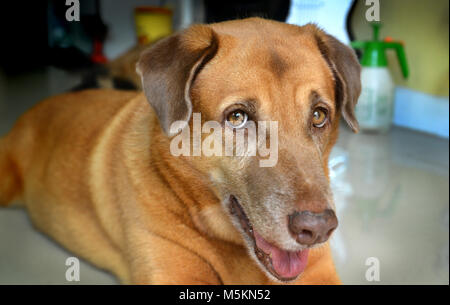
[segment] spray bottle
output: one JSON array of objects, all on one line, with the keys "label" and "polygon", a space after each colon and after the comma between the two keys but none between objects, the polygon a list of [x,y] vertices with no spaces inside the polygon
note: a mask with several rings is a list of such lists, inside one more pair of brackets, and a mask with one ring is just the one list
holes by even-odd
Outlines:
[{"label": "spray bottle", "polygon": [[390,128],[393,116],[394,93],[395,85],[389,72],[387,59],[385,52],[388,49],[395,49],[400,64],[403,77],[407,78],[409,73],[402,42],[394,41],[388,37],[381,42],[378,37],[380,23],[370,23],[373,27],[373,40],[369,41],[355,41],[350,44],[354,49],[363,49],[363,55],[361,60],[362,70],[361,74],[362,90],[356,109],[356,115],[362,130],[371,131],[387,132]]}]

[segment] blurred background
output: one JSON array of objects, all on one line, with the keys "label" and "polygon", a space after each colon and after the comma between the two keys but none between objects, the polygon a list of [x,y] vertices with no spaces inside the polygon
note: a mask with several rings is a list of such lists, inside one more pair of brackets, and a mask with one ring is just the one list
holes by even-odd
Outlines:
[{"label": "blurred background", "polygon": [[[331,242],[337,268],[344,284],[449,284],[449,104],[449,2],[445,0],[426,1],[416,0],[374,0],[366,4],[366,0],[250,0],[246,1],[178,0],[88,0],[70,1],[58,0],[20,1],[2,1],[0,24],[2,44],[0,60],[0,135],[6,133],[21,114],[44,98],[64,92],[89,88],[116,88],[124,90],[140,90],[140,82],[133,67],[141,51],[159,39],[195,23],[208,23],[257,16],[299,25],[313,22],[355,49],[363,67],[362,82],[364,88],[356,111],[363,131],[355,136],[342,124],[340,138],[330,158],[331,178],[340,225]],[[72,255],[33,229],[24,210],[0,209],[0,284],[49,283],[113,284],[117,282],[113,277],[82,261],[80,282],[67,282],[65,260]],[[379,260],[380,280],[372,281],[367,280],[368,260],[371,256]]]}]

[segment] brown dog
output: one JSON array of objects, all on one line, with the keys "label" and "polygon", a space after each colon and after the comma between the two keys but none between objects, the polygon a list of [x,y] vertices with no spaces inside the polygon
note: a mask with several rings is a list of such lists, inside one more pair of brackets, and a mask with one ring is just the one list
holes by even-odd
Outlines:
[{"label": "brown dog", "polygon": [[[144,93],[96,90],[65,94],[47,99],[21,117],[9,134],[0,140],[0,204],[5,205],[14,200],[24,201],[34,225],[76,254],[113,273],[124,283],[179,284],[263,284],[286,282],[298,284],[339,283],[327,241],[337,224],[328,178],[327,158],[336,139],[341,114],[354,131],[358,129],[353,110],[360,92],[360,67],[352,50],[312,25],[302,27],[256,18],[206,25],[197,25],[158,42],[141,56],[137,69],[142,78]],[[226,129],[235,132],[249,121],[278,121],[278,161],[273,167],[259,167],[262,156],[175,156],[170,153],[171,137],[177,133],[170,126],[176,121],[192,128],[192,113],[200,113],[203,121],[217,121]]]}]

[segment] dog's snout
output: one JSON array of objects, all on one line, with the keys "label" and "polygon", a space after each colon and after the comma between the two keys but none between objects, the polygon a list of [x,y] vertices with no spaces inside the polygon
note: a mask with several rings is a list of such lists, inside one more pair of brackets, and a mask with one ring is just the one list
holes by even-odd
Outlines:
[{"label": "dog's snout", "polygon": [[310,211],[304,211],[296,212],[290,215],[289,216],[289,224],[288,224],[290,232],[294,235],[298,243],[310,246],[319,243],[325,242],[336,228],[338,224],[337,218],[333,210],[328,209],[321,213],[314,213]]}]

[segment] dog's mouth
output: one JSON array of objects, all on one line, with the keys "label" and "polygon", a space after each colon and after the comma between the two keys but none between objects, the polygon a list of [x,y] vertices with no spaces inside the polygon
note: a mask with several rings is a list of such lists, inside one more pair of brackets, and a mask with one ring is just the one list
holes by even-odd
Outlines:
[{"label": "dog's mouth", "polygon": [[230,211],[238,220],[243,230],[250,238],[253,244],[253,249],[255,254],[259,261],[273,277],[281,281],[291,281],[296,279],[304,270],[307,263],[308,253],[308,249],[294,252],[281,249],[280,248],[265,240],[252,226],[242,207],[235,196],[231,195],[230,198]]}]

